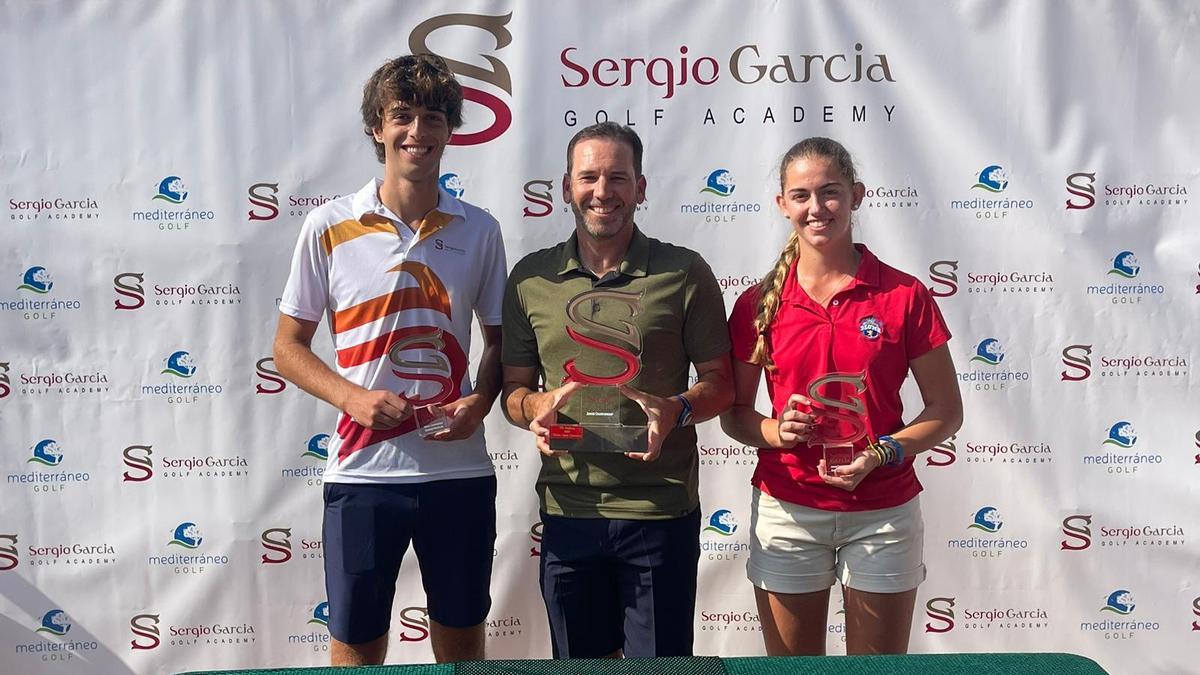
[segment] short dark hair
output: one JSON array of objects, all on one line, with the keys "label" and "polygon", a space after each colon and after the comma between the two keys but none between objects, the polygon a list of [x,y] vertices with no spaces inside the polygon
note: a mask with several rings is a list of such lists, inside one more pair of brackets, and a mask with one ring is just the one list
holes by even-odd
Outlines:
[{"label": "short dark hair", "polygon": [[599,139],[607,139],[627,144],[632,150],[634,167],[636,176],[642,176],[642,165],[643,145],[637,133],[628,126],[618,124],[610,121],[606,121],[583,128],[572,137],[567,148],[567,175],[571,173],[573,161],[573,151],[577,143],[584,140]]},{"label": "short dark hair", "polygon": [[444,59],[434,54],[424,53],[403,56],[387,61],[372,74],[364,86],[361,110],[365,134],[373,140],[378,161],[385,162],[384,145],[374,140],[374,130],[382,128],[385,111],[394,103],[401,102],[443,112],[452,131],[462,126],[463,89]]}]

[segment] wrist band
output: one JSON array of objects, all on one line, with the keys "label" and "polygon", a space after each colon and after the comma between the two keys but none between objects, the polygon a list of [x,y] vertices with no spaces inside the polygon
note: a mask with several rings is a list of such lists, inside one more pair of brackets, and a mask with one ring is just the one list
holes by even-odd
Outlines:
[{"label": "wrist band", "polygon": [[878,438],[878,443],[890,449],[891,461],[886,462],[891,465],[899,465],[903,463],[904,459],[904,449],[900,442],[889,435],[883,435]]},{"label": "wrist band", "polygon": [[525,403],[527,399],[533,392],[526,392],[523,396],[520,401],[520,410],[523,418],[526,425],[532,423],[532,419],[526,411]]},{"label": "wrist band", "polygon": [[693,408],[691,403],[686,396],[680,394],[673,397],[681,403],[682,407],[676,422],[676,427],[689,426],[693,424]]}]

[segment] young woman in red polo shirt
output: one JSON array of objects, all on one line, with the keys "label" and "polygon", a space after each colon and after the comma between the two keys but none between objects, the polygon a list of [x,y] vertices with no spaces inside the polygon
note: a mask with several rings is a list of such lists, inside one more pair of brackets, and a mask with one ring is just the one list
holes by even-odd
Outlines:
[{"label": "young woman in red polo shirt", "polygon": [[[736,404],[720,418],[727,435],[760,449],[754,477],[751,552],[747,568],[755,591],[767,652],[772,655],[824,654],[830,587],[839,580],[843,587],[848,654],[907,652],[917,585],[926,577],[922,554],[923,531],[913,457],[949,437],[961,425],[961,399],[947,342],[950,334],[928,290],[918,280],[879,261],[865,246],[853,243],[851,217],[866,193],[845,147],[827,138],[809,138],[791,147],[780,164],[781,188],[775,202],[794,229],[770,273],[738,299],[730,319],[734,356]],[[918,385],[925,407],[907,423],[903,422],[900,387],[910,370]],[[774,411],[767,417],[753,408],[763,372]]]}]

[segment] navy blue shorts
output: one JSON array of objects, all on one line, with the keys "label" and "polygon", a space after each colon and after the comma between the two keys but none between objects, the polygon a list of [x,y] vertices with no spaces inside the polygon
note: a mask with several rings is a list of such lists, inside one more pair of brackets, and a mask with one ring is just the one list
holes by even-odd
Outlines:
[{"label": "navy blue shorts", "polygon": [[665,520],[625,520],[561,517],[543,513],[542,548],[540,560],[540,578],[550,626],[554,658],[598,658],[622,649],[626,657],[691,656],[699,554],[699,510],[682,517]]},{"label": "navy blue shorts", "polygon": [[430,618],[443,626],[461,628],[483,623],[491,604],[489,589],[495,538],[496,477],[487,477],[404,484],[324,484],[323,548],[330,635],[343,643],[358,644],[374,640],[388,633],[396,579],[410,540],[417,555]]}]

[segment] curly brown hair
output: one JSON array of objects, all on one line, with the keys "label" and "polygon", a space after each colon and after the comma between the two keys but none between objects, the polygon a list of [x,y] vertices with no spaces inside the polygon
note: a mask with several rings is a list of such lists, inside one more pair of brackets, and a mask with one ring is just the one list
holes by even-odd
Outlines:
[{"label": "curly brown hair", "polygon": [[433,54],[423,53],[403,56],[387,61],[373,73],[364,86],[361,110],[365,134],[372,139],[379,163],[385,162],[385,146],[374,140],[374,131],[383,127],[383,115],[394,103],[401,102],[443,112],[452,131],[462,126],[463,95],[461,86],[443,58]]}]

